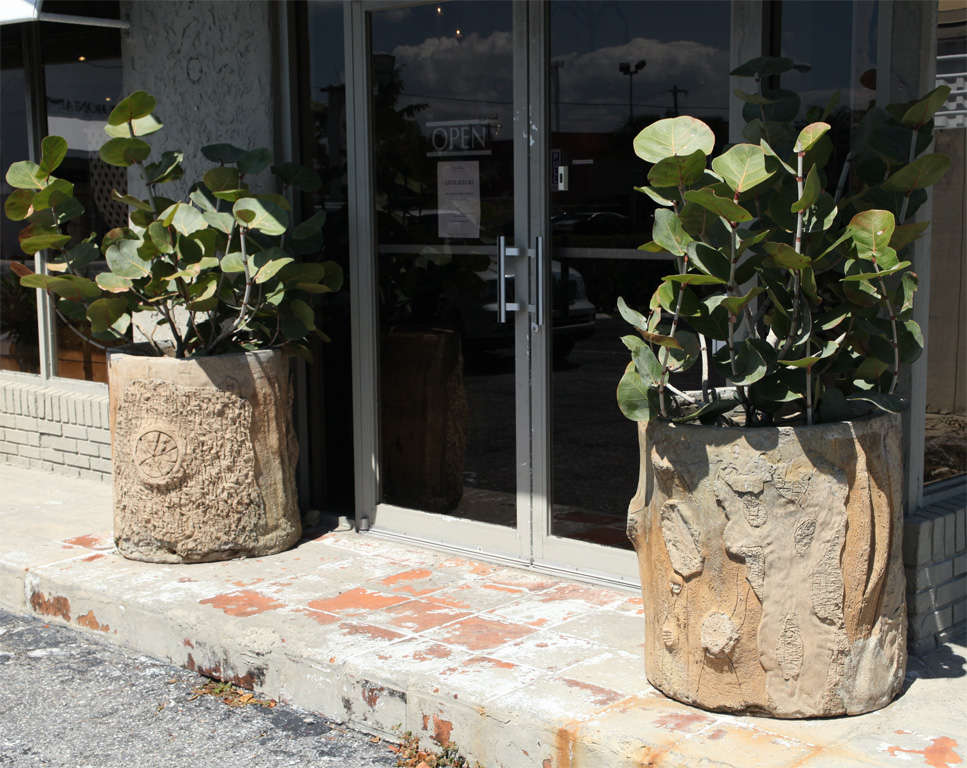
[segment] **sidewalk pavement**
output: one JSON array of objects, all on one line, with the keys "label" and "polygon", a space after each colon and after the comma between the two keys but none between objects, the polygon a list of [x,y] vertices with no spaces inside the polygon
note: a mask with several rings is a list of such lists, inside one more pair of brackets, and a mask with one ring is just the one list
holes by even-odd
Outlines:
[{"label": "sidewalk pavement", "polygon": [[346,531],[307,538],[292,550],[272,557],[193,565],[156,565],[123,560],[112,546],[110,486],[0,465],[0,606],[101,634],[105,639],[320,713],[360,729],[391,738],[409,730],[427,740],[456,744],[463,754],[487,768],[579,768],[716,766],[742,768],[856,768],[860,766],[967,767],[967,681],[963,646],[948,646],[910,663],[905,691],[892,705],[869,715],[824,720],[788,721],[707,713],[666,699],[645,681],[641,655],[643,624],[641,599],[636,593],[589,586],[518,569],[488,564]]}]

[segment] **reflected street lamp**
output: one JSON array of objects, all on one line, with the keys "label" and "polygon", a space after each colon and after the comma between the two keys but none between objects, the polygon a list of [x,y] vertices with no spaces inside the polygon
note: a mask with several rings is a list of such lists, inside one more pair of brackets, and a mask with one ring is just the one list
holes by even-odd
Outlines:
[{"label": "reflected street lamp", "polygon": [[620,73],[629,77],[629,124],[633,121],[633,99],[632,92],[634,75],[638,74],[646,65],[646,60],[643,59],[636,62],[633,67],[630,63],[626,62],[620,63],[618,68]]}]

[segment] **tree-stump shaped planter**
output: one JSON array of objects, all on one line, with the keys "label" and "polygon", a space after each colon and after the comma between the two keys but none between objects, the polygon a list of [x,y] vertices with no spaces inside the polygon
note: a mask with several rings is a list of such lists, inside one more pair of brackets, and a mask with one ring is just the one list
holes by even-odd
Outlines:
[{"label": "tree-stump shaped planter", "polygon": [[672,698],[711,710],[791,718],[864,713],[887,705],[902,687],[906,664],[906,616],[902,545],[902,483],[899,417],[887,415],[856,421],[806,427],[724,428],[654,422],[639,425],[641,471],[638,490],[629,507],[628,531],[637,551],[646,618],[645,655],[647,680]]},{"label": "tree-stump shaped planter", "polygon": [[114,481],[114,539],[121,555],[134,560],[171,563],[200,562],[277,553],[291,547],[302,535],[294,475],[298,449],[291,421],[292,392],[287,355],[277,350],[184,359],[112,352],[109,356],[109,381]]}]

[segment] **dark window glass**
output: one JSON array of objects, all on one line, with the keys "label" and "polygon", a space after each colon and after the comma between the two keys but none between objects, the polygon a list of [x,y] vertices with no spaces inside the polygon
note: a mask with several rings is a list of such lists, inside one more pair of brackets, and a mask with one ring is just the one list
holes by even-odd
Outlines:
[{"label": "dark window glass", "polygon": [[[35,291],[20,288],[18,278],[10,269],[10,261],[27,262],[33,269],[33,259],[25,256],[19,249],[17,235],[24,225],[20,222],[12,222],[0,213],[0,369],[39,373],[38,329]],[[28,151],[26,93],[21,42],[22,25],[7,25],[0,28],[0,98],[3,118],[0,124],[0,168],[4,178],[6,170],[12,162],[27,159]],[[12,189],[4,179],[0,183],[0,202],[5,202]]]},{"label": "dark window glass", "polygon": [[306,408],[309,424],[309,444],[303,447],[309,454],[310,500],[314,508],[351,513],[353,496],[351,336],[348,250],[346,108],[343,3],[313,2],[298,9],[300,26],[308,31],[298,52],[300,65],[297,69],[303,161],[318,172],[322,181],[321,188],[303,200],[305,217],[318,210],[326,210],[323,251],[306,255],[306,259],[330,259],[340,263],[346,276],[345,288],[337,294],[318,297],[316,324],[332,338],[328,344],[317,338],[312,339],[313,362],[308,369]]},{"label": "dark window glass", "polygon": [[508,526],[516,525],[516,448],[514,324],[497,325],[497,242],[500,235],[513,237],[513,63],[512,2],[453,2],[377,11],[372,14],[373,122],[380,317],[382,333],[380,375],[382,500],[388,503]]}]

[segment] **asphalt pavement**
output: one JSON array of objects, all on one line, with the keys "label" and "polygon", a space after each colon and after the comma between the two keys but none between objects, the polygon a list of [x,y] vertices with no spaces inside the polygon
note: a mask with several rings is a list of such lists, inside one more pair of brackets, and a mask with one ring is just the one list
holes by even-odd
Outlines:
[{"label": "asphalt pavement", "polygon": [[395,757],[387,744],[306,711],[252,697],[229,695],[235,706],[226,705],[215,689],[203,676],[102,642],[86,634],[0,611],[0,766],[15,768],[183,768],[242,766],[249,768],[381,768],[395,765]]}]

